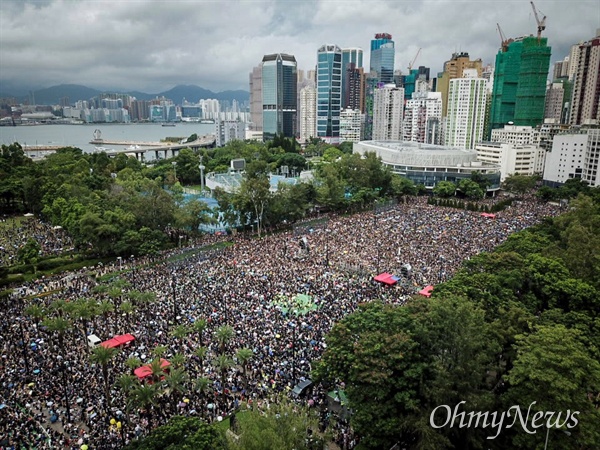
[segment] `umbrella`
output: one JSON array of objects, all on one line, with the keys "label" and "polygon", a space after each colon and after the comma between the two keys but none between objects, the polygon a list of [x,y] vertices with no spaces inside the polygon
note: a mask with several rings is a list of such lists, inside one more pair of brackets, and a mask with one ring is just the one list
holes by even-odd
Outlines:
[{"label": "umbrella", "polygon": [[23,217],[32,217],[35,215],[31,213],[27,213],[23,215],[25,216]]},{"label": "umbrella", "polygon": [[81,445],[80,449],[83,450],[88,450],[89,446],[88,448],[88,445],[84,444],[82,445]]}]

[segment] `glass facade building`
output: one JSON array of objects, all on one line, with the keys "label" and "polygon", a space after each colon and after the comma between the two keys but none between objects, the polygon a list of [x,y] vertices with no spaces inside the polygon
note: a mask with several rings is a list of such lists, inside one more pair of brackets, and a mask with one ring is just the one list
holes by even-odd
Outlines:
[{"label": "glass facade building", "polygon": [[386,33],[379,33],[375,35],[375,39],[371,40],[370,70],[375,71],[380,82],[385,84],[394,83],[394,72],[395,50],[395,45],[391,35]]},{"label": "glass facade building", "polygon": [[342,95],[342,50],[336,45],[323,45],[318,49],[317,58],[317,78],[316,82],[317,92],[317,137],[322,139],[328,143],[335,144],[339,143],[340,123],[340,115]]},{"label": "glass facade building", "polygon": [[297,91],[297,64],[294,56],[285,54],[273,54],[263,56],[262,67],[262,103],[263,125],[263,140],[272,140],[277,134],[282,134],[286,137],[296,137]]}]

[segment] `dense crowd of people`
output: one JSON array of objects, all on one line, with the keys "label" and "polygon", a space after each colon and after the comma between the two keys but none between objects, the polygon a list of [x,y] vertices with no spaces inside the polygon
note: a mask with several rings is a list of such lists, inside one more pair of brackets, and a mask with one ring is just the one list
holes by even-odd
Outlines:
[{"label": "dense crowd of people", "polygon": [[18,250],[30,239],[35,239],[40,246],[40,256],[58,255],[73,249],[73,244],[70,238],[61,227],[57,227],[31,216],[22,217],[19,221],[13,220],[8,221],[6,217],[0,217],[0,266],[9,266],[18,263]]},{"label": "dense crowd of people", "polygon": [[[133,258],[52,278],[40,279],[19,287],[0,311],[0,345],[2,350],[0,396],[0,447],[52,449],[114,449],[164,423],[174,414],[196,415],[208,421],[221,421],[240,406],[261,408],[275,394],[292,395],[294,386],[310,377],[312,365],[326,349],[325,336],[336,322],[355,310],[358,304],[377,299],[401,305],[425,285],[435,285],[451,277],[465,259],[498,246],[511,234],[559,213],[558,208],[529,198],[489,218],[475,212],[428,205],[425,198],[414,198],[383,211],[368,212],[299,225],[293,230],[258,238],[236,235],[233,245],[206,253],[180,248],[161,261]],[[81,320],[66,331],[63,342],[24,310],[32,304],[46,307],[58,299],[72,302],[84,297],[115,303],[115,312],[98,315],[87,322],[87,330],[103,339],[130,332],[136,340],[122,348],[109,365],[110,407],[108,411],[101,368],[91,360]],[[156,400],[152,407],[128,402],[124,391],[115,384],[122,374],[132,374],[131,360],[148,365],[159,349],[166,361],[178,354],[185,355],[184,367],[191,380],[179,397],[171,391]],[[328,415],[322,415],[332,425],[339,448],[352,449],[359,441],[344,419]],[[327,391],[316,385],[298,399],[316,410],[327,406]],[[246,365],[219,366],[219,354],[233,355],[244,347],[253,352]],[[112,272],[128,283],[120,285],[121,295],[97,287]],[[176,337],[172,332],[180,324],[190,328],[199,320],[206,320],[206,330]],[[391,287],[375,282],[372,277],[383,271],[398,275],[398,283]],[[216,331],[225,324],[233,328],[233,336],[224,344],[216,339]],[[155,302],[136,303],[131,291],[155,293]],[[118,308],[127,299],[134,304],[134,311],[125,313]],[[196,389],[193,380],[208,378],[208,386]],[[214,243],[232,236],[206,238]],[[206,347],[206,355],[199,355],[199,347]]]}]

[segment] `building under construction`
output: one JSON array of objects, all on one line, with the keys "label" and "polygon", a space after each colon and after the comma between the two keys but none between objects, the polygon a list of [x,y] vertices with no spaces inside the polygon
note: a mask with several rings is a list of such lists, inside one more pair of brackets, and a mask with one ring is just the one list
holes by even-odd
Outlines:
[{"label": "building under construction", "polygon": [[496,57],[495,75],[490,116],[490,129],[502,128],[509,122],[522,126],[535,126],[543,123],[546,89],[551,53],[551,49],[547,44],[547,39],[539,36],[530,36],[503,41],[503,45]]}]

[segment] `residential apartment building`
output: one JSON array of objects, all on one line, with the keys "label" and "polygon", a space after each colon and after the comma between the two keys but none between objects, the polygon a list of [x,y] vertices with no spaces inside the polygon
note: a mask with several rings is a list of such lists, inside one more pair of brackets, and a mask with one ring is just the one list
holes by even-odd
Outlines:
[{"label": "residential apartment building", "polygon": [[469,77],[450,79],[445,133],[445,145],[453,147],[468,149],[474,149],[476,143],[482,140],[484,131],[487,93],[485,79],[477,77],[477,71],[473,69],[466,69],[463,74]]},{"label": "residential apartment building", "polygon": [[394,84],[387,84],[375,90],[374,94],[373,111],[373,124],[372,139],[381,141],[390,140],[401,141],[403,137],[403,118],[404,96],[404,89],[396,87]]}]

